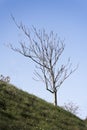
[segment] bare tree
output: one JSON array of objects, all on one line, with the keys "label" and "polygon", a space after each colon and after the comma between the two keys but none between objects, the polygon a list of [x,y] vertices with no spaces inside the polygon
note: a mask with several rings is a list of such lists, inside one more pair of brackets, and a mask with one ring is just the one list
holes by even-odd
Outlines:
[{"label": "bare tree", "polygon": [[[32,27],[31,31],[22,24],[22,23],[18,25],[15,20],[14,17],[12,17],[19,30],[23,31],[24,35],[25,33],[26,38],[28,38],[28,42],[27,43],[23,42],[20,42],[20,46],[19,48],[15,47],[11,44],[9,44],[11,49],[14,51],[19,53],[26,57],[30,58],[36,65],[35,75],[45,83],[46,87],[47,90],[53,94],[54,94],[54,104],[56,107],[57,103],[57,91],[65,80],[66,79],[74,72],[76,71],[77,67],[73,69],[71,68],[72,66],[70,59],[70,58],[68,59],[67,64],[65,64],[59,65],[60,64],[60,58],[62,53],[63,53],[65,46],[64,42],[60,40],[57,36],[58,35],[53,33],[55,32],[51,31],[48,35],[44,29],[42,30],[38,30],[34,27]],[[39,69],[40,71],[37,70]],[[58,68],[58,64],[59,66]]]},{"label": "bare tree", "polygon": [[69,112],[70,112],[75,115],[77,115],[78,114],[79,106],[72,102],[67,103],[66,105],[66,102],[62,108]]}]

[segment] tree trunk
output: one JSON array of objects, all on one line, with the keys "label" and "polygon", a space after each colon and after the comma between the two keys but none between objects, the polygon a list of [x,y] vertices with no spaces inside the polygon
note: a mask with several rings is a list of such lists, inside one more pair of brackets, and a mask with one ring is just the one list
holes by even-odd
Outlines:
[{"label": "tree trunk", "polygon": [[54,106],[57,106],[57,89],[54,93]]}]

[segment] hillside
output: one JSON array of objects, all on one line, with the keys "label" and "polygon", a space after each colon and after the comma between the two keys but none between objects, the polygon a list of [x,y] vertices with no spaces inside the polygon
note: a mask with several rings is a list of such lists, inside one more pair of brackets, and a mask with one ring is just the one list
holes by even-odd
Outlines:
[{"label": "hillside", "polygon": [[51,104],[43,100],[38,98],[35,96],[28,94],[28,93],[18,89],[14,86],[0,81],[0,130],[87,130],[87,128],[84,121],[80,119],[68,112],[64,110],[59,107],[55,107]]}]

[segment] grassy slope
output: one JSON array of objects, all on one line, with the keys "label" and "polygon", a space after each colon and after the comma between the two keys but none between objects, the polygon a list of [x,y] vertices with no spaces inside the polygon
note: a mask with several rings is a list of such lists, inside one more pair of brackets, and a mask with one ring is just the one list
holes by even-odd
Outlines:
[{"label": "grassy slope", "polygon": [[87,128],[84,121],[80,119],[68,112],[58,107],[54,107],[53,105],[46,102],[34,96],[22,91],[18,89],[12,85],[7,84],[3,82],[0,82],[0,130],[87,130]]}]

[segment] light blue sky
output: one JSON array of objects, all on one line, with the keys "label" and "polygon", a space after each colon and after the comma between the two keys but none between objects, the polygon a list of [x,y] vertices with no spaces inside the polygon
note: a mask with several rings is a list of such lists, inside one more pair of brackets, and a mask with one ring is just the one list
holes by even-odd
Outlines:
[{"label": "light blue sky", "polygon": [[87,53],[87,20],[87,0],[0,0],[0,60],[1,58],[0,67],[0,74],[2,74],[5,76],[9,75],[11,78],[11,83],[18,86],[20,88],[38,96],[48,101],[48,102],[52,102],[53,100],[53,95],[47,91],[46,91],[44,86],[42,82],[37,82],[32,79],[34,70],[35,68],[33,63],[28,59],[19,54],[14,52],[3,45],[7,43],[12,43],[16,45],[17,46],[18,45],[18,41],[23,40],[24,36],[17,28],[12,20],[10,15],[12,14],[19,23],[22,21],[27,27],[31,28],[32,24],[33,25],[37,28],[43,29],[44,28],[48,31],[53,30],[61,39],[65,39],[65,43],[66,45],[65,50],[63,54],[63,58],[67,61],[68,57],[71,57],[71,62],[72,60],[73,65],[75,65],[79,62],[79,67],[77,71],[70,77],[66,80],[59,90],[58,93],[58,104],[61,106],[70,101],[71,101],[77,104],[80,108],[79,115],[81,118],[85,118],[87,115],[87,67]]}]

